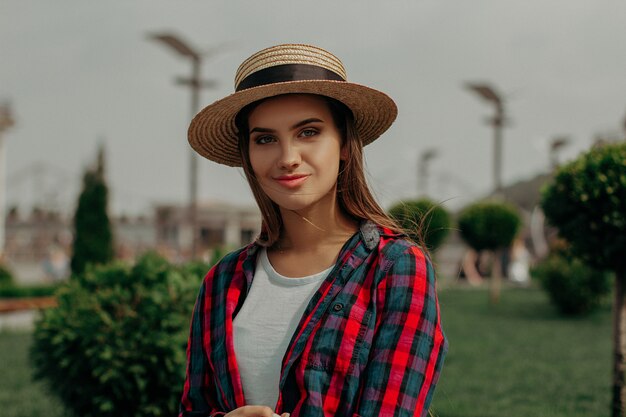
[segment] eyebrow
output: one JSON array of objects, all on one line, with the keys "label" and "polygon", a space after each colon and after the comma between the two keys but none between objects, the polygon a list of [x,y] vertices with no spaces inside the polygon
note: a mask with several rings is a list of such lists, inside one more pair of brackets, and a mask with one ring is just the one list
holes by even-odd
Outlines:
[{"label": "eyebrow", "polygon": [[[294,130],[302,126],[306,125],[310,123],[324,123],[324,121],[320,119],[316,118],[309,118],[304,120],[303,120],[293,125],[290,129],[290,130]],[[255,133],[253,132],[270,133],[275,132],[275,130],[273,129],[259,127],[255,127],[249,131],[250,134]]]}]

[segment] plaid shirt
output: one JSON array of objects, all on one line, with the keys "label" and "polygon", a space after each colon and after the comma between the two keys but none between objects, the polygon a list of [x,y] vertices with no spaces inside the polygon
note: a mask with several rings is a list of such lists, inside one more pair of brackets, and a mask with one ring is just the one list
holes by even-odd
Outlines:
[{"label": "plaid shirt", "polygon": [[[360,230],[342,247],[336,264],[309,302],[283,358],[276,413],[290,412],[293,417],[336,416],[426,416],[442,366],[448,343],[441,329],[433,268],[429,260],[419,248],[385,229],[364,221]],[[253,279],[259,247],[253,243],[226,256],[208,272],[201,287],[192,318],[187,354],[188,364],[179,417],[220,416],[239,407],[246,405],[233,345],[233,319],[243,304]]]}]

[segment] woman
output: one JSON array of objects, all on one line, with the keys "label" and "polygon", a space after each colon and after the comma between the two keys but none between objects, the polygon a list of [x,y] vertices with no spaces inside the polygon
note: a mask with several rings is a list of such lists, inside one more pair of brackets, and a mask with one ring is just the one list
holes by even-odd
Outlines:
[{"label": "woman", "polygon": [[194,310],[187,353],[188,363],[180,416],[293,416],[426,416],[447,347],[440,325],[433,267],[424,252],[409,240],[377,204],[368,189],[363,173],[362,148],[388,129],[398,113],[394,102],[382,92],[347,81],[342,63],[327,51],[309,45],[280,45],[260,51],[242,63],[235,77],[236,92],[202,110],[193,120],[188,132],[191,146],[205,158],[231,166],[242,166],[263,216],[262,232],[255,242],[224,257],[205,277]]}]

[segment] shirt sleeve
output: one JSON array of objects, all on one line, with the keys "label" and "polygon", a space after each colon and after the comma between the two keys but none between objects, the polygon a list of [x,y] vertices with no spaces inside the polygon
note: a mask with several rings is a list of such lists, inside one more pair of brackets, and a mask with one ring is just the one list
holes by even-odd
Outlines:
[{"label": "shirt sleeve", "polygon": [[442,366],[447,347],[447,342],[441,327],[434,272],[431,262],[417,246],[411,246],[391,264],[377,287],[377,317],[375,325],[375,332],[368,363],[364,371],[361,395],[356,410],[356,416],[426,416]]},{"label": "shirt sleeve", "polygon": [[190,327],[190,334],[186,351],[187,359],[186,376],[179,411],[179,417],[207,417],[222,416],[226,413],[217,410],[216,389],[210,376],[210,368],[204,348],[203,340],[211,336],[205,333],[208,328],[205,322],[206,313],[210,307],[210,301],[207,301],[206,292],[206,286],[215,270],[214,267],[206,277],[200,291],[195,304]]}]

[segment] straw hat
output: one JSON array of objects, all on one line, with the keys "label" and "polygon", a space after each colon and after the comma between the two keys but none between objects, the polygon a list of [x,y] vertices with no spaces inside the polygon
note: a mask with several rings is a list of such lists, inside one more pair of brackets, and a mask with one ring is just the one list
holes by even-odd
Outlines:
[{"label": "straw hat", "polygon": [[348,82],[345,70],[340,60],[329,52],[314,46],[298,44],[285,44],[264,49],[251,56],[240,65],[235,75],[235,93],[213,103],[202,110],[193,118],[188,131],[188,140],[193,149],[206,158],[216,162],[230,166],[243,166],[238,146],[238,139],[235,118],[238,112],[246,105],[265,98],[284,94],[297,93],[317,94],[333,98],[345,104],[353,113],[356,129],[364,145],[371,143],[390,127],[397,115],[397,108],[393,100],[384,93],[362,85]]}]

